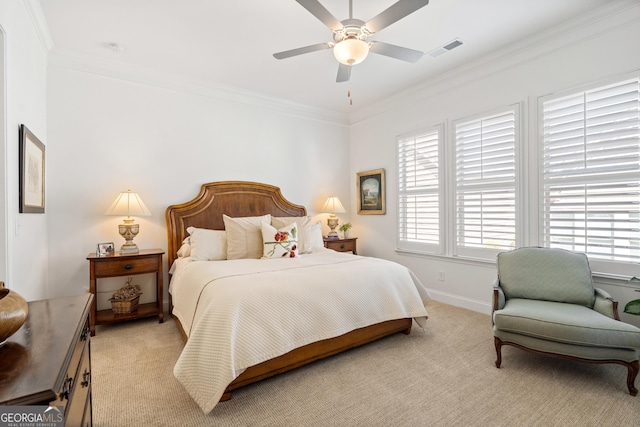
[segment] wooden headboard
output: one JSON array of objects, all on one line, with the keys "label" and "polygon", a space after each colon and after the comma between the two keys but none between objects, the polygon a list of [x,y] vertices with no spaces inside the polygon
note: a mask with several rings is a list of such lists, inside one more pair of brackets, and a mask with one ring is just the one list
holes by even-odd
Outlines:
[{"label": "wooden headboard", "polygon": [[285,199],[281,193],[279,188],[268,184],[240,181],[225,181],[202,184],[199,194],[193,199],[184,203],[169,206],[166,210],[166,217],[168,237],[168,258],[170,267],[178,256],[176,254],[184,239],[188,236],[186,229],[191,226],[201,228],[224,230],[223,214],[232,217],[258,216],[268,214],[275,216],[306,216],[306,210],[304,206],[296,205]]}]

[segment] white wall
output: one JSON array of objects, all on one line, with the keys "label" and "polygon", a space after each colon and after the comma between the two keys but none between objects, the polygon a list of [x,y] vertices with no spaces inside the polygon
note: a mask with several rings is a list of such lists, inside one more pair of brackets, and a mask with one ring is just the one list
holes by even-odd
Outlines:
[{"label": "white wall", "polygon": [[142,230],[135,240],[140,248],[167,247],[165,210],[168,205],[185,202],[197,196],[201,183],[230,180],[258,181],[278,186],[285,197],[294,203],[305,205],[310,215],[317,214],[326,198],[333,193],[347,200],[349,196],[348,127],[344,124],[289,113],[289,109],[257,99],[253,106],[244,95],[240,101],[223,100],[213,95],[202,95],[103,76],[51,64],[48,75],[49,142],[48,213],[50,224],[50,280],[58,295],[79,293],[88,286],[89,276],[87,254],[94,251],[97,242],[115,242],[117,249],[124,242],[116,229],[122,218],[104,216],[105,211],[120,191],[128,189],[138,192],[152,213],[151,217],[137,218]]},{"label": "white wall", "polygon": [[[524,103],[525,147],[532,147],[537,137],[536,112],[537,98],[546,94],[640,69],[640,4],[603,20],[594,19],[568,23],[566,27],[541,36],[535,41],[521,42],[510,48],[422,85],[360,115],[351,128],[351,175],[354,180],[356,172],[383,167],[387,172],[387,216],[360,216],[353,218],[355,235],[360,237],[358,244],[360,253],[394,260],[410,267],[430,290],[435,299],[488,313],[491,297],[490,287],[495,277],[494,264],[466,263],[451,259],[403,255],[395,252],[396,226],[396,136],[445,122],[447,143],[452,143],[449,137],[450,121],[516,103]],[[355,209],[356,194],[353,190],[351,210]],[[438,271],[444,271],[445,281],[438,280]],[[530,173],[535,174],[537,169],[532,165]]]},{"label": "white wall", "polygon": [[[235,179],[262,181],[277,185],[292,202],[303,204],[315,215],[326,197],[334,193],[341,197],[350,212],[341,216],[341,222],[352,221],[360,253],[395,260],[413,268],[437,299],[487,312],[490,285],[494,277],[494,266],[396,254],[395,250],[395,137],[399,134],[517,102],[523,102],[527,119],[526,137],[535,140],[535,101],[541,95],[640,68],[640,7],[625,10],[605,20],[584,21],[486,58],[426,83],[355,116],[351,128],[320,115],[317,120],[303,107],[297,114],[294,107],[231,95],[218,96],[207,89],[200,95],[168,85],[135,83],[136,79],[106,77],[81,67],[69,68],[61,61],[50,61],[47,73],[46,44],[33,29],[28,2],[12,0],[0,2],[0,25],[6,36],[7,116],[5,177],[8,220],[8,285],[32,300],[81,292],[88,286],[88,263],[84,258],[101,241],[123,242],[116,229],[121,219],[102,215],[119,191],[129,188],[140,192],[154,216],[139,219],[142,231],[135,241],[142,247],[166,247],[164,208],[195,196],[202,182]],[[46,215],[18,214],[18,124],[26,123],[47,146]],[[355,173],[381,167],[387,170],[387,216],[355,216]],[[446,280],[437,281],[438,271],[444,271]]]},{"label": "white wall", "polygon": [[[6,146],[1,147],[6,155],[1,165],[5,179],[1,199],[6,213],[6,253],[0,254],[7,259],[6,277],[0,277],[8,286],[30,301],[48,297],[48,229],[47,225],[48,213],[48,196],[45,205],[46,214],[19,214],[18,199],[18,156],[19,126],[24,123],[44,143],[48,150],[46,110],[46,60],[47,48],[34,28],[30,11],[24,1],[12,0],[3,0],[0,4],[0,26],[4,32],[6,67],[6,138]],[[0,244],[0,250],[5,250],[5,244]]]}]

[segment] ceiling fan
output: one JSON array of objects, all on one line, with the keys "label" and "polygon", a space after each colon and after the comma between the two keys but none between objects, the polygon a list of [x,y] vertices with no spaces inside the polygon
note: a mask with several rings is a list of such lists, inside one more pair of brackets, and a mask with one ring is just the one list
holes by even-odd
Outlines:
[{"label": "ceiling fan", "polygon": [[345,82],[349,80],[352,66],[362,62],[370,52],[413,63],[417,62],[423,55],[423,52],[378,41],[366,41],[369,37],[401,19],[427,5],[430,0],[400,0],[367,22],[353,18],[353,8],[352,0],[349,0],[349,18],[339,22],[318,0],[295,0],[330,29],[333,33],[333,42],[327,42],[276,53],[272,55],[277,59],[282,59],[326,49],[333,49],[334,56],[340,62],[336,82]]}]

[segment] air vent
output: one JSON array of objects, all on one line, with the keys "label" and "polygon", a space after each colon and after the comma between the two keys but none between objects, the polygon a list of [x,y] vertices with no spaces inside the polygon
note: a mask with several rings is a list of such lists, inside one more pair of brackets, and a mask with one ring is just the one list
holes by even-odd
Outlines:
[{"label": "air vent", "polygon": [[437,57],[454,49],[462,45],[464,43],[459,39],[457,38],[452,41],[428,53],[431,57]]},{"label": "air vent", "polygon": [[444,46],[442,47],[445,49],[449,51],[463,44],[461,40],[457,39]]}]

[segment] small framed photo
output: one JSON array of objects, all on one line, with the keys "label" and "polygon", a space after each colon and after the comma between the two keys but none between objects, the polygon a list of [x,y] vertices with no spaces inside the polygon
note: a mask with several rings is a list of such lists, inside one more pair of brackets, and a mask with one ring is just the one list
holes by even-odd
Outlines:
[{"label": "small framed photo", "polygon": [[19,130],[19,197],[20,201],[19,210],[20,213],[44,213],[45,209],[45,146],[23,123]]},{"label": "small framed photo", "polygon": [[106,256],[113,255],[114,253],[114,243],[112,242],[106,242],[104,243],[98,243],[96,253],[100,256]]},{"label": "small framed photo", "polygon": [[357,213],[360,215],[383,215],[386,213],[385,192],[385,173],[384,168],[357,173],[357,197],[358,209]]}]

